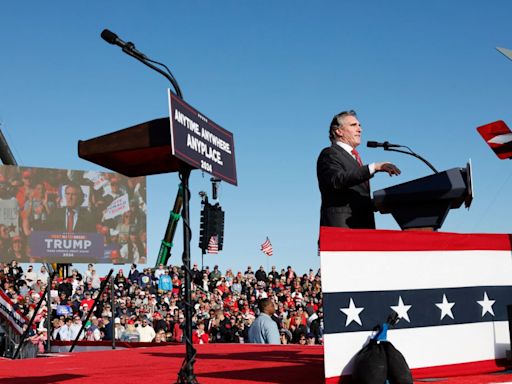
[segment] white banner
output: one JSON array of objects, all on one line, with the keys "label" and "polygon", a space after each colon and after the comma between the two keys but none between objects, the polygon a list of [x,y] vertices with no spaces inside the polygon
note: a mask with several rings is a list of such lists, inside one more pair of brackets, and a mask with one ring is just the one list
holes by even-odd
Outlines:
[{"label": "white banner", "polygon": [[83,177],[92,181],[94,190],[98,190],[110,182],[105,178],[102,172],[94,171],[88,171],[83,174]]},{"label": "white banner", "polygon": [[127,194],[124,194],[113,201],[106,209],[103,214],[103,220],[111,219],[123,214],[124,213],[129,211],[129,199]]}]

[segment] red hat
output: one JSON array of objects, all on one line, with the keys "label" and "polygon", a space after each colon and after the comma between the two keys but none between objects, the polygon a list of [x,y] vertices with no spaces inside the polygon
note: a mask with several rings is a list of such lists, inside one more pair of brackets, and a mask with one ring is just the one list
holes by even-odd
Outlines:
[{"label": "red hat", "polygon": [[125,323],[130,324],[134,325],[132,324],[134,324],[134,320],[129,320]]}]

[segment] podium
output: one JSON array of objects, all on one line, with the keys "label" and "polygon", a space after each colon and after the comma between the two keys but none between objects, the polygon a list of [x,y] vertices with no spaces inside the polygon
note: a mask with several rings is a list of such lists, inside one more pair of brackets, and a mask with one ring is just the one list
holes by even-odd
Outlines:
[{"label": "podium", "polygon": [[130,177],[151,175],[178,171],[185,166],[191,167],[172,155],[169,117],[164,117],[145,122],[114,132],[84,141],[78,140],[78,153],[79,157]]},{"label": "podium", "polygon": [[383,214],[390,213],[399,225],[402,230],[413,229],[428,229],[437,230],[441,227],[450,209],[459,208],[464,202],[466,207],[470,206],[472,199],[472,190],[471,167],[469,162],[466,168],[454,168],[438,173],[387,188],[373,192],[373,200],[376,210]]}]

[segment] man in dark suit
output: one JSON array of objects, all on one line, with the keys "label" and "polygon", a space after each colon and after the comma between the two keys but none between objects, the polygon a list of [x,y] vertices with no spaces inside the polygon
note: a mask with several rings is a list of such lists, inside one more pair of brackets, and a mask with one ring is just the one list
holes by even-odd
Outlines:
[{"label": "man in dark suit", "polygon": [[369,180],[377,172],[387,172],[390,176],[400,174],[400,170],[395,165],[388,162],[372,163],[368,165],[363,165],[356,148],[361,142],[362,127],[354,110],[338,113],[332,120],[329,130],[329,135],[331,142],[331,146],[323,149],[319,156],[317,163],[317,175],[322,202],[320,220],[320,226],[326,226],[352,228],[375,228],[374,210],[370,195]]},{"label": "man in dark suit", "polygon": [[84,194],[80,186],[76,184],[70,183],[65,186],[64,191],[66,206],[64,207],[54,209],[48,218],[47,229],[51,231],[67,232],[74,233],[95,232],[95,220],[93,215],[85,208],[81,207],[84,200]]}]

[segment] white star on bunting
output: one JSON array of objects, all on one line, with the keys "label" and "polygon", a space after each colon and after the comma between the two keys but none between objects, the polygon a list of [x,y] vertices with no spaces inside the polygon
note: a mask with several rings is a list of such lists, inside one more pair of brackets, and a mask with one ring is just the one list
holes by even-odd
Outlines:
[{"label": "white star on bunting", "polygon": [[359,315],[364,309],[364,307],[357,308],[354,303],[353,299],[351,298],[350,297],[349,307],[347,308],[340,308],[340,312],[341,310],[347,317],[345,326],[347,326],[353,321],[357,323],[362,327],[362,323]]},{"label": "white star on bunting", "polygon": [[398,315],[400,319],[403,319],[410,323],[410,320],[408,314],[408,310],[413,306],[411,305],[406,305],[404,304],[401,296],[399,296],[398,304],[395,306],[390,306],[391,309],[395,311]]},{"label": "white star on bunting", "polygon": [[434,304],[441,310],[441,315],[440,320],[441,320],[446,316],[450,316],[453,320],[454,318],[452,311],[452,307],[456,304],[453,302],[454,303],[448,302],[448,301],[445,294],[443,294],[443,299],[442,303],[438,303]]},{"label": "white star on bunting", "polygon": [[494,312],[492,307],[495,302],[495,300],[490,300],[488,297],[486,292],[484,292],[484,296],[483,300],[479,301],[477,301],[478,304],[482,306],[482,318],[486,313],[490,313],[493,316],[495,316]]}]

